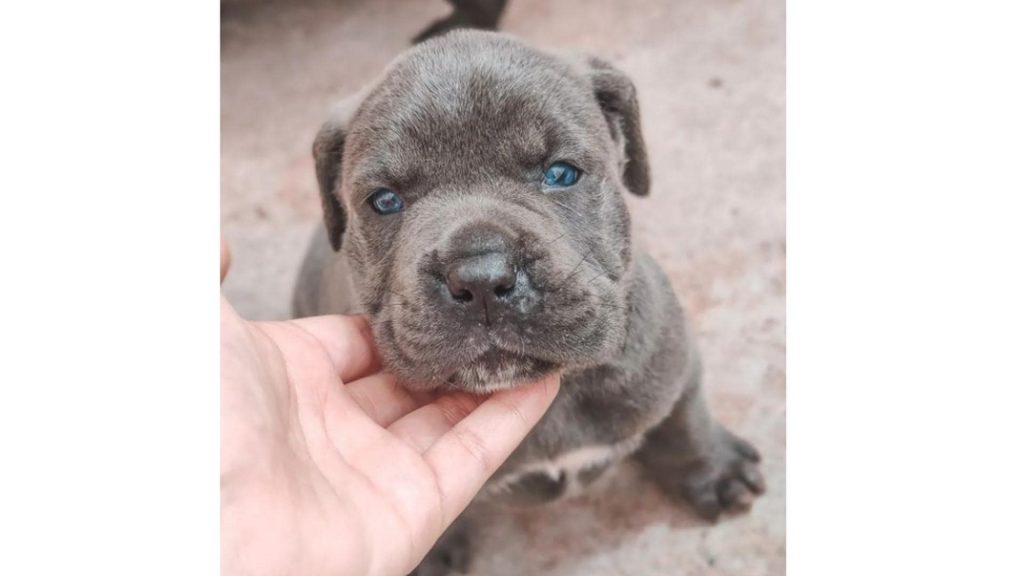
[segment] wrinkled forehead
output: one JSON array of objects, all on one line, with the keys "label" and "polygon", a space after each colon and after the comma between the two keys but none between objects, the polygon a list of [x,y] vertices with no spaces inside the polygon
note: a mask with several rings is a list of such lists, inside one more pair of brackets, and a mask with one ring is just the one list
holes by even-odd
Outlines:
[{"label": "wrinkled forehead", "polygon": [[438,180],[458,174],[462,177],[512,174],[556,160],[570,158],[581,164],[599,163],[609,142],[607,128],[587,80],[558,58],[524,48],[473,51],[450,49],[416,53],[396,64],[364,102],[349,127],[346,146],[346,173],[356,187],[383,185],[401,187],[405,182]]}]

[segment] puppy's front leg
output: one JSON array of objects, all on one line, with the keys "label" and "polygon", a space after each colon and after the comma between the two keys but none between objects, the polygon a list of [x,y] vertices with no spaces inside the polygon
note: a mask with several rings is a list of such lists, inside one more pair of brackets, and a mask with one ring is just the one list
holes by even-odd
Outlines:
[{"label": "puppy's front leg", "polygon": [[666,420],[650,431],[637,456],[659,485],[670,494],[682,496],[691,503],[701,516],[714,520],[724,511],[749,508],[757,494],[764,493],[765,485],[757,464],[760,460],[760,454],[750,443],[731,432],[713,419],[707,408],[701,387],[700,370],[696,369],[681,397]]}]

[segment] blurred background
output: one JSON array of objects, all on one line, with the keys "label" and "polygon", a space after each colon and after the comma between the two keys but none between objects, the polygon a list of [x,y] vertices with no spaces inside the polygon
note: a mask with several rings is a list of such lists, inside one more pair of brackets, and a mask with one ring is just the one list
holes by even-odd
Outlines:
[{"label": "blurred background", "polygon": [[[473,574],[616,575],[782,575],[786,565],[785,508],[785,6],[783,0],[510,0],[498,27],[539,47],[588,51],[605,58],[630,75],[637,87],[653,179],[650,198],[629,198],[636,239],[664,267],[694,323],[704,357],[706,384],[713,413],[760,448],[769,489],[748,514],[706,525],[684,506],[668,499],[628,464],[582,497],[541,508],[498,515],[481,536]],[[320,210],[310,147],[331,102],[362,87],[429,25],[452,11],[443,0],[357,0],[303,1],[225,0],[221,8],[221,213],[223,233],[231,247],[234,260],[223,291],[242,315],[255,320],[288,318],[294,277],[310,235],[320,228]]]}]

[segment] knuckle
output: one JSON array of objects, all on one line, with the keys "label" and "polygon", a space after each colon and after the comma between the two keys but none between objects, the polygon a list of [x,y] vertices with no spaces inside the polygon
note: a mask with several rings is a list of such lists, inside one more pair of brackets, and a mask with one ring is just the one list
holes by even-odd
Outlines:
[{"label": "knuckle", "polygon": [[353,399],[373,421],[377,421],[380,419],[381,411],[373,395],[359,388],[354,388],[347,390]]},{"label": "knuckle", "polygon": [[472,411],[473,407],[469,401],[465,398],[454,396],[447,396],[439,400],[437,406],[442,416],[449,425],[454,425],[461,421]]},{"label": "knuckle", "polygon": [[471,459],[478,464],[483,471],[489,473],[491,469],[491,458],[485,442],[481,436],[476,432],[472,430],[463,428],[455,431],[455,437],[464,451],[468,454]]},{"label": "knuckle", "polygon": [[519,405],[513,402],[510,402],[504,399],[500,399],[498,402],[522,424],[528,429],[532,426],[532,422],[526,416],[522,411]]}]

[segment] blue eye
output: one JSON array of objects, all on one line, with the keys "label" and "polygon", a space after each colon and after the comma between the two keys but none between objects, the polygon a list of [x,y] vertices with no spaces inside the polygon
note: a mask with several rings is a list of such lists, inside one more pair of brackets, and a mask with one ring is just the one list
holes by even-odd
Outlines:
[{"label": "blue eye", "polygon": [[402,199],[393,191],[389,189],[383,188],[374,192],[369,199],[372,207],[378,214],[385,215],[393,214],[401,211],[404,205]]},{"label": "blue eye", "polygon": [[544,184],[548,186],[557,187],[566,187],[571,186],[578,181],[580,173],[579,169],[565,162],[554,162],[546,171],[544,175]]}]

